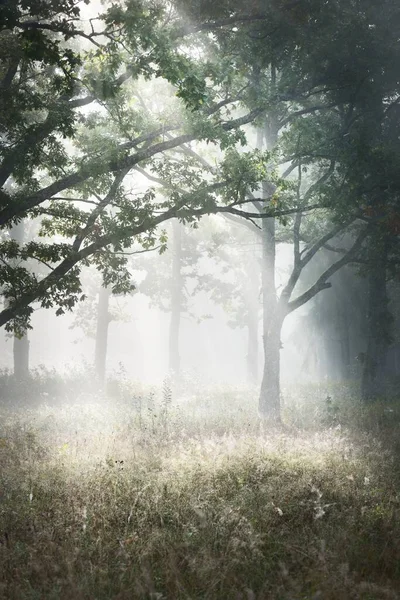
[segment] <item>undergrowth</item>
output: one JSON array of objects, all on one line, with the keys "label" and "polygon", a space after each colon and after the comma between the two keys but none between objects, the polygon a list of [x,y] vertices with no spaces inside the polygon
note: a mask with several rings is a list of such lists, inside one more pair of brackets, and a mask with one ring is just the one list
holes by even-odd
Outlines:
[{"label": "undergrowth", "polygon": [[56,407],[42,404],[34,408],[2,409],[0,437],[1,482],[0,513],[0,596],[12,600],[66,599],[83,600],[130,599],[379,600],[397,598],[400,587],[400,504],[398,456],[392,442],[399,433],[399,408],[394,404],[362,408],[351,391],[343,387],[297,389],[285,393],[285,417],[288,427],[284,432],[259,428],[255,390],[198,387],[194,392],[181,388],[178,393],[168,380],[160,389],[139,389],[125,380],[111,397],[92,398]]}]

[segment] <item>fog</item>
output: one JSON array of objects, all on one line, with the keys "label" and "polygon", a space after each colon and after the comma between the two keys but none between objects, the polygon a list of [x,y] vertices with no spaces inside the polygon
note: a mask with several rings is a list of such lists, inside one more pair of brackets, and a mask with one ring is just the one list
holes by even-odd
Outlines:
[{"label": "fog", "polygon": [[[182,359],[182,370],[211,383],[243,384],[247,382],[246,363],[247,333],[243,328],[233,328],[228,325],[229,318],[222,308],[214,304],[204,292],[191,298],[191,315],[183,314],[179,341]],[[142,294],[139,287],[132,297],[115,297],[111,302],[123,313],[123,321],[110,322],[107,352],[107,372],[111,375],[123,370],[133,379],[150,383],[160,384],[168,375],[168,335],[170,314],[151,306],[149,298]],[[93,363],[95,340],[87,337],[75,324],[74,314],[55,316],[55,311],[40,309],[35,312],[32,321],[32,330],[29,334],[30,348],[30,364],[33,369],[40,366],[63,371],[73,368],[78,369],[85,365],[90,368]],[[295,315],[286,322],[282,333],[281,370],[282,382],[287,383],[299,380],[304,381],[318,377],[318,373],[301,370],[303,353],[290,339],[296,329],[298,336],[305,336],[306,332],[301,330],[301,317]],[[279,246],[277,264],[278,286],[283,284],[291,264],[291,247]],[[2,331],[0,368],[13,370],[13,337]],[[260,373],[262,365],[262,352],[260,344],[258,363]],[[254,301],[260,304],[260,290]],[[261,345],[261,321],[259,327],[259,341]],[[212,260],[208,262],[209,271],[213,268]]]},{"label": "fog", "polygon": [[400,10],[395,1],[229,0],[5,0],[0,3],[0,600],[396,600],[400,589],[400,402],[400,79]]}]

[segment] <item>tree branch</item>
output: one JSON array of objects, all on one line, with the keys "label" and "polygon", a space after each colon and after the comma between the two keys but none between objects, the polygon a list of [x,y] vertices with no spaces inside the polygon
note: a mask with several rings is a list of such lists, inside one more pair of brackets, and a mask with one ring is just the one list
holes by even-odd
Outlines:
[{"label": "tree branch", "polygon": [[72,245],[72,251],[77,252],[86,237],[91,231],[97,219],[114,198],[118,189],[129,170],[125,170],[120,172],[115,178],[106,196],[98,204],[88,217],[85,227],[81,231],[76,237]]},{"label": "tree branch", "polygon": [[318,105],[311,107],[302,109],[294,112],[289,115],[285,118],[280,121],[279,126],[281,129],[285,126],[290,122],[297,117],[304,115],[309,114],[322,110],[327,110],[333,107],[337,106],[337,102],[325,105]]},{"label": "tree branch", "polygon": [[234,16],[212,21],[208,21],[197,25],[182,25],[181,29],[176,31],[176,37],[183,37],[190,34],[205,31],[212,31],[219,28],[233,25],[263,21],[267,20],[268,16],[261,14],[253,14],[255,15]]},{"label": "tree branch", "polygon": [[339,224],[318,240],[309,250],[305,251],[304,255],[301,259],[301,267],[304,268],[311,260],[320,249],[334,237],[344,230],[350,225],[354,222],[357,217],[354,215],[345,222],[346,223]]},{"label": "tree branch", "polygon": [[[31,304],[42,296],[77,264],[83,260],[87,259],[98,251],[110,244],[115,244],[120,241],[119,237],[114,234],[101,236],[94,242],[75,252],[71,251],[71,255],[63,260],[53,271],[39,282],[35,288],[24,294],[17,300],[9,304],[9,306],[0,312],[0,327],[15,318],[20,314]],[[130,235],[132,237],[139,235],[155,227],[159,224],[177,215],[180,207],[175,206],[156,218],[146,220],[137,226],[132,226],[130,230],[124,232],[123,237]]]},{"label": "tree branch", "polygon": [[334,263],[322,274],[314,285],[313,285],[305,292],[292,301],[288,303],[287,307],[288,309],[288,313],[292,312],[307,302],[322,290],[330,288],[332,285],[328,280],[345,265],[353,262],[356,255],[361,248],[364,241],[369,233],[369,227],[364,227],[357,237],[355,242],[348,252],[339,260]]},{"label": "tree branch", "polygon": [[261,237],[261,232],[262,230],[260,226],[251,219],[244,219],[234,214],[225,212],[223,213],[223,217],[233,223],[242,227],[244,226],[252,232]]},{"label": "tree branch", "polygon": [[35,30],[51,31],[55,33],[59,33],[65,36],[72,37],[81,37],[88,40],[99,48],[103,48],[102,44],[99,44],[94,38],[105,34],[105,32],[95,32],[91,34],[87,34],[81,30],[66,26],[61,23],[54,22],[50,23],[44,23],[44,22],[29,20],[31,21],[16,21],[14,26],[24,30],[30,29]]},{"label": "tree branch", "polygon": [[[36,193],[6,207],[0,211],[0,226],[4,225],[14,218],[39,205],[48,199],[66,189],[77,186],[94,176],[103,174],[107,172],[112,172],[116,173],[123,170],[132,168],[142,161],[145,161],[157,154],[184,144],[197,138],[196,134],[183,134],[172,139],[155,144],[145,149],[138,150],[135,154],[121,158],[99,167],[94,163],[91,165],[92,169],[87,165],[80,170],[67,176],[60,180],[53,183]],[[260,113],[262,109],[257,109],[248,113],[244,116],[223,124],[221,127],[226,131],[232,130],[250,122],[256,118]]]}]

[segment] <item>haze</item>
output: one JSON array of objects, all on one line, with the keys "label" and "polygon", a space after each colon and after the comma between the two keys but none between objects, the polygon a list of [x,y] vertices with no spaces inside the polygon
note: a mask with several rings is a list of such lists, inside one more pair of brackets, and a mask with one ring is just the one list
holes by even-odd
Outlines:
[{"label": "haze", "polygon": [[392,0],[270,0],[209,2],[205,0],[30,1],[5,0],[0,8],[0,597],[12,600],[57,599],[380,600],[400,597],[399,451],[400,304],[399,300],[400,170],[400,7]]}]

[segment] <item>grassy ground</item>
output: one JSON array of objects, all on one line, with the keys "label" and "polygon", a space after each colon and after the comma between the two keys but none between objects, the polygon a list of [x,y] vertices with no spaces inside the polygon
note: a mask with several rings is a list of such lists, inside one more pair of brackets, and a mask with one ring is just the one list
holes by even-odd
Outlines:
[{"label": "grassy ground", "polygon": [[3,410],[0,437],[0,597],[12,600],[61,599],[166,599],[377,600],[397,598],[400,587],[400,515],[399,456],[395,444],[400,432],[400,408],[395,405],[360,410],[348,388],[331,388],[327,402],[325,390],[318,386],[286,394],[285,414],[289,427],[285,433],[259,429],[252,390],[199,390],[177,402],[167,384],[160,394],[146,391],[139,394],[127,385],[117,400],[90,400],[58,408],[39,406],[31,410]]}]

